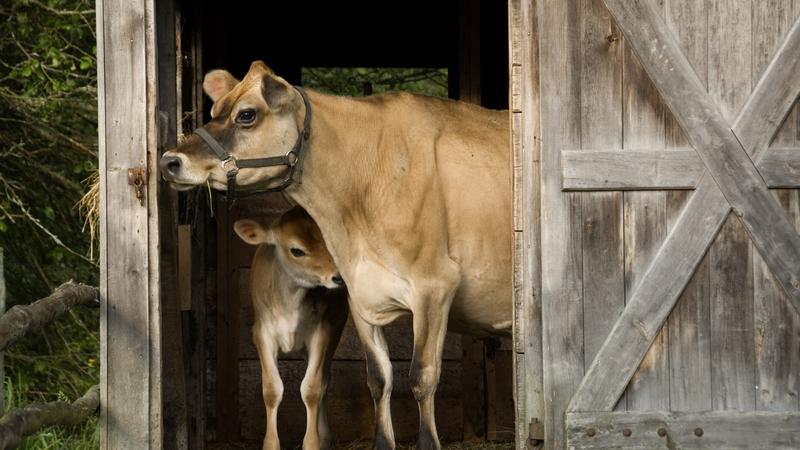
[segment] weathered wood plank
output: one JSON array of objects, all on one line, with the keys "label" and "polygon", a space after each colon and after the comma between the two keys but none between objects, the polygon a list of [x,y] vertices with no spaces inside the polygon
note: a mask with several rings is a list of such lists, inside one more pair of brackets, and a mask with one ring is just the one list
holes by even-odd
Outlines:
[{"label": "weathered wood plank", "polygon": [[570,448],[593,449],[668,449],[681,448],[704,449],[786,449],[797,449],[800,445],[800,415],[796,413],[746,412],[711,412],[689,413],[663,412],[630,412],[624,413],[612,412],[594,413],[569,413],[567,435]]},{"label": "weathered wood plank", "polygon": [[[624,128],[624,149],[644,148],[661,151],[666,145],[665,125],[668,112],[655,87],[633,52],[629,42],[624,40],[623,82],[624,108],[623,120]],[[624,196],[625,290],[627,302],[655,256],[666,234],[666,192],[625,192]],[[651,345],[630,382],[625,394],[628,410],[667,409],[669,401],[667,328],[662,328]],[[663,4],[658,4],[659,11],[663,11]]]},{"label": "weathered wood plank", "polygon": [[[623,218],[622,192],[582,193],[583,247],[583,260],[584,366],[588,367],[612,325],[624,307]],[[594,0],[582,0],[582,59],[580,67],[581,73],[581,141],[602,147],[616,148],[621,146],[623,141],[623,94],[622,89],[623,45],[617,38],[619,34],[608,12],[601,3]]]},{"label": "weathered wood plank", "polygon": [[[158,239],[158,216],[153,185],[157,171],[148,156],[156,155],[155,52],[147,52],[154,47],[154,20],[152,0],[133,2],[114,0],[99,0],[97,4],[99,137],[101,185],[101,318],[101,358],[102,448],[161,448],[161,393],[159,380],[161,359],[158,278],[159,265],[158,253],[150,254]],[[143,168],[150,173],[146,203],[150,205],[150,213],[132,193],[128,184],[128,168]]]},{"label": "weathered wood plank", "polygon": [[545,449],[563,448],[566,443],[564,432],[564,411],[582,376],[584,366],[582,325],[583,321],[582,282],[582,227],[580,194],[561,193],[560,152],[561,148],[580,148],[581,113],[580,102],[581,75],[579,70],[581,57],[580,34],[581,14],[579,2],[542,1],[535,4],[538,8],[538,43],[530,36],[527,45],[539,45],[541,104],[541,230],[541,260],[548,262],[542,265],[542,289],[543,375],[545,398]]},{"label": "weathered wood plank", "polygon": [[[670,409],[676,411],[701,411],[711,409],[711,370],[709,348],[709,330],[710,324],[708,282],[708,264],[706,256],[701,262],[681,295],[668,319],[670,380],[669,401]],[[707,86],[708,46],[708,35],[707,2],[699,2],[692,0],[668,0],[665,10],[666,22],[673,31],[688,59],[703,84]],[[667,207],[668,229],[672,228],[686,204],[690,193],[685,191],[672,191],[667,193]],[[685,134],[671,112],[666,120],[666,146],[674,150],[688,144]],[[702,162],[698,160],[701,173]]]},{"label": "weathered wood plank", "polygon": [[[800,406],[800,352],[800,317],[786,301],[782,292],[773,279],[769,270],[756,254],[754,256],[755,320],[755,354],[757,371],[755,382],[757,386],[756,409],[774,411],[797,411]],[[796,226],[800,231],[800,196],[796,190],[782,190],[774,192]]]},{"label": "weathered wood plank", "polygon": [[544,394],[541,259],[541,227],[540,223],[541,199],[541,126],[540,117],[541,105],[539,63],[539,11],[537,2],[510,0],[509,5],[509,21],[513,38],[519,42],[518,62],[512,54],[511,63],[512,84],[516,83],[517,87],[511,93],[519,91],[518,111],[512,107],[511,119],[514,150],[515,205],[515,249],[514,292],[515,298],[514,321],[514,348],[517,353],[514,371],[516,408],[516,448],[522,450],[527,449],[528,425],[533,418],[543,422],[545,415],[545,401]]},{"label": "weathered wood plank", "polygon": [[758,165],[759,170],[764,179],[771,188],[800,188],[800,148],[770,148],[766,153],[765,157]]},{"label": "weathered wood plank", "polygon": [[701,159],[693,149],[657,150],[588,150],[580,151],[566,150],[562,151],[563,190],[603,190],[694,189],[704,170]]},{"label": "weathered wood plank", "polygon": [[[754,410],[755,405],[755,368],[753,314],[752,247],[747,232],[735,215],[730,214],[709,251],[709,266],[711,333],[712,409]],[[747,100],[747,96],[752,89],[751,70],[742,70],[752,67],[752,13],[750,0],[712,0],[709,5],[708,23],[709,33],[708,92],[727,123],[732,123],[737,113]]]},{"label": "weathered wood plank", "polygon": [[[756,246],[797,308],[800,309],[800,237],[793,228],[777,202],[769,193],[766,186],[738,139],[731,131],[723,113],[708,94],[653,5],[648,2],[628,3],[617,0],[605,0],[667,103],[688,135],[690,140],[726,198],[736,210]],[[651,45],[657,45],[660,51],[650,51]]]},{"label": "weathered wood plank", "polygon": [[[756,385],[755,409],[775,411],[796,411],[800,405],[797,394],[800,386],[797,375],[800,371],[800,352],[788,351],[785,349],[800,348],[800,318],[786,301],[780,286],[776,285],[767,266],[758,253],[754,252],[752,263],[753,274],[755,346],[754,355],[756,368],[754,381]],[[760,75],[767,67],[773,54],[777,51],[800,11],[793,12],[792,0],[755,0],[753,6],[753,30],[752,37],[753,59],[752,73],[756,76]],[[772,191],[796,226],[800,226],[800,213],[797,209],[797,191]],[[795,145],[796,123],[790,114],[774,136],[772,145]],[[774,157],[780,153],[771,147],[766,154]],[[760,169],[766,181],[768,176],[760,165]],[[779,163],[778,167],[790,167]],[[795,178],[800,179],[800,171]]]},{"label": "weathered wood plank", "polygon": [[[564,191],[646,190],[694,189],[705,171],[702,161],[693,149],[676,148],[667,150],[624,150],[620,149],[598,150],[562,150],[562,187]],[[756,165],[760,174],[770,188],[800,188],[800,147],[794,148],[770,148]],[[674,130],[667,135],[675,136],[678,132]]]}]

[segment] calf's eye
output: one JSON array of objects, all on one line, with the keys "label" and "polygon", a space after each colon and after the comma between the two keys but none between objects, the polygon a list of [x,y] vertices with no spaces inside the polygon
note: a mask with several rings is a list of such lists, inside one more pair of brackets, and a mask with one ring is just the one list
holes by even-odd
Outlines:
[{"label": "calf's eye", "polygon": [[250,124],[255,120],[256,116],[256,111],[252,109],[246,109],[239,111],[236,117],[236,122],[242,124]]},{"label": "calf's eye", "polygon": [[295,257],[301,257],[306,256],[306,252],[298,248],[291,248],[290,250],[291,254]]}]

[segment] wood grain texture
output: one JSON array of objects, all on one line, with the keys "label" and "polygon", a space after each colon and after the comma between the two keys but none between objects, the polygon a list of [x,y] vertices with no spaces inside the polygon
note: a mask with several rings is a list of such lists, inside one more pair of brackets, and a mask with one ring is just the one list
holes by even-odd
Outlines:
[{"label": "wood grain texture", "polygon": [[545,449],[561,448],[566,444],[564,432],[564,411],[582,376],[584,364],[583,347],[582,225],[580,194],[561,192],[560,161],[560,150],[564,148],[580,148],[581,112],[580,104],[581,74],[579,69],[581,56],[580,34],[581,14],[579,2],[543,1],[537,3],[539,39],[527,44],[539,46],[541,102],[541,212],[541,252],[542,266],[542,310],[545,412]]},{"label": "wood grain texture", "polygon": [[[800,411],[800,350],[800,317],[787,301],[765,264],[754,254],[754,290],[755,354],[757,371],[755,382],[757,387],[756,400],[756,409],[771,411]],[[796,228],[800,231],[800,195],[797,190],[781,190],[774,193],[795,224]]]},{"label": "wood grain texture", "polygon": [[[602,413],[569,413],[567,434],[570,448],[593,449],[670,449],[681,448],[704,449],[770,449],[796,449],[800,444],[800,417],[797,413],[735,412],[710,412],[688,413],[658,412],[606,412]],[[658,430],[663,430],[664,436],[659,435]]]},{"label": "wood grain texture", "polygon": [[[660,246],[666,235],[666,192],[624,192],[624,232],[625,302],[629,301],[651,262],[655,257]],[[624,108],[623,112],[624,136],[623,147],[632,149],[643,148],[654,150],[665,149],[665,121],[668,111],[655,87],[632,50],[629,42],[624,40],[623,83]],[[626,391],[627,409],[632,410],[668,409],[668,377],[667,328],[661,328],[633,376]]]},{"label": "wood grain texture", "polygon": [[[712,409],[754,410],[755,405],[755,384],[752,263],[752,246],[747,232],[735,215],[729,215],[709,251],[709,265],[711,332]],[[726,122],[732,123],[736,114],[747,100],[753,84],[749,68],[752,63],[752,13],[750,0],[715,0],[709,3],[708,30],[708,92]]]},{"label": "wood grain texture", "polygon": [[[622,373],[626,375],[632,372],[629,361],[632,356],[640,360],[694,270],[729,210],[726,200],[715,187],[716,183],[706,174],[659,252],[661,256],[652,264],[625,311],[601,350],[603,364],[593,364],[570,405],[571,410],[595,410],[612,408],[628,380],[627,376],[620,376],[619,368],[624,368]],[[705,92],[699,79],[691,74],[685,59],[681,57],[659,18],[650,5],[622,5],[615,1],[608,1],[620,24],[624,24],[627,19],[636,24],[641,18],[621,16],[620,12],[631,13],[625,7],[643,8],[646,13],[643,21],[650,24],[647,30],[625,28],[627,33],[646,34],[658,29],[657,41],[667,44],[664,48],[669,49],[670,61],[679,61],[681,69],[675,68],[675,72],[682,72],[690,86],[700,86],[701,91],[698,95],[705,98]],[[740,116],[745,115],[769,122],[769,118],[784,117],[786,112],[767,108],[765,103],[749,100]],[[781,64],[773,62],[763,78],[780,85],[795,74],[783,71]],[[666,306],[662,303],[647,308],[643,306],[655,296],[667,302]],[[749,148],[757,157],[763,152],[758,148]],[[659,53],[648,57],[663,57],[666,53]],[[750,141],[743,139],[743,142],[757,142],[757,138]],[[645,291],[647,295],[640,296]]]},{"label": "wood grain texture", "polygon": [[[649,3],[625,3],[618,0],[605,0],[663,96],[714,178],[716,183],[742,220],[755,245],[776,275],[785,291],[800,310],[800,239],[777,202],[769,193],[765,184],[738,139],[731,131],[724,115],[726,111],[720,108],[709,95],[654,7]],[[739,102],[739,93],[726,94],[726,101]],[[653,52],[648,49],[657,44],[661,51]],[[709,88],[713,85],[710,75]]]},{"label": "wood grain texture", "polygon": [[[562,188],[567,191],[628,190],[649,190],[694,189],[705,171],[702,161],[693,149],[671,148],[667,150],[627,150],[619,149],[597,150],[562,150]],[[756,165],[757,169],[769,188],[796,188],[800,186],[800,146],[791,148],[771,148]],[[675,124],[676,128],[666,134],[673,139],[681,139],[682,130]],[[668,126],[672,121],[667,117]]]},{"label": "wood grain texture", "polygon": [[562,151],[563,190],[654,190],[677,189],[694,189],[703,173],[704,169],[702,162],[694,149],[654,150],[586,150],[580,151],[568,150]]},{"label": "wood grain texture", "polygon": [[539,62],[539,2],[511,0],[509,6],[511,85],[511,114],[514,175],[515,219],[514,262],[514,349],[516,353],[514,373],[516,406],[516,448],[522,450],[528,447],[529,424],[533,418],[543,422],[545,415],[543,356],[541,241],[541,104]]},{"label": "wood grain texture", "polygon": [[[800,365],[800,353],[786,349],[800,348],[800,318],[786,300],[780,286],[776,285],[768,267],[758,253],[754,251],[752,262],[753,280],[755,344],[754,353],[756,370],[754,382],[756,386],[755,409],[773,411],[796,411],[800,406],[798,400]],[[752,45],[753,50],[752,75],[758,78],[765,71],[774,54],[778,51],[800,13],[800,4],[793,5],[791,0],[757,0],[753,5],[753,22]],[[763,166],[767,159],[774,161],[786,155],[786,150],[773,148],[777,145],[796,145],[796,107],[772,137],[773,142],[759,168],[766,181],[774,175]],[[798,202],[798,192],[793,190],[772,191],[797,228],[800,228],[800,214]],[[782,169],[791,177],[791,164],[787,161],[782,164],[772,164],[771,167]],[[794,177],[800,181],[800,172],[796,172]]]},{"label": "wood grain texture", "polygon": [[[154,45],[153,2],[148,0],[133,2],[102,0],[97,2],[99,143],[101,183],[101,253],[101,384],[102,424],[101,448],[125,449],[160,448],[162,436],[160,374],[160,328],[158,278],[158,253],[150,254],[158,242],[158,214],[153,187],[156,177],[149,177],[147,207],[143,207],[128,186],[127,169],[138,167],[147,168],[152,162],[147,156],[156,154],[155,79],[154,52],[148,52]],[[158,172],[150,165],[149,174]]]},{"label": "wood grain texture", "polygon": [[[623,194],[619,192],[587,193],[581,197],[583,229],[582,267],[583,279],[583,344],[584,368],[590,365],[606,335],[624,307],[623,216]],[[581,61],[581,106],[582,116],[580,137],[582,142],[589,142],[600,147],[621,147],[623,142],[623,45],[618,39],[619,34],[608,12],[601,3],[594,0],[584,0],[580,2],[582,8]]]}]

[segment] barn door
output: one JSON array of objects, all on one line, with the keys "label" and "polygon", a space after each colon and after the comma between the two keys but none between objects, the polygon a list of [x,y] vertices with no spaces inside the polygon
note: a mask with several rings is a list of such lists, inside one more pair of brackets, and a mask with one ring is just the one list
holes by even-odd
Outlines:
[{"label": "barn door", "polygon": [[[541,336],[529,331],[524,335],[526,384],[542,391],[542,400],[528,400],[527,418],[544,421],[545,448],[798,448],[800,444],[799,384],[800,362],[800,198],[795,188],[800,187],[800,125],[796,103],[800,87],[800,5],[793,1],[599,0],[540,0],[517,5],[520,48],[512,98],[520,96],[512,111],[517,156],[518,231],[524,234],[520,253],[531,262],[520,267],[541,267],[541,283],[520,299],[521,321],[541,319]],[[539,345],[543,352],[540,373],[529,353]],[[530,269],[516,279],[536,281]]]}]

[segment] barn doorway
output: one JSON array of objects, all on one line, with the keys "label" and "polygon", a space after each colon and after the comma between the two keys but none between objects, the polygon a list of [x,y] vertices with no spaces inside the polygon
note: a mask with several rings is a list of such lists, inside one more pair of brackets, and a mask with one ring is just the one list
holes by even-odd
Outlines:
[{"label": "barn doorway", "polygon": [[[182,130],[190,130],[208,119],[210,105],[200,88],[204,72],[220,67],[242,77],[253,60],[260,59],[290,83],[331,91],[330,81],[335,79],[339,94],[359,95],[410,87],[425,93],[461,99],[495,109],[508,108],[508,27],[506,3],[485,1],[405,2],[389,14],[376,12],[371,4],[322,4],[311,9],[291,2],[258,2],[241,9],[223,1],[205,0],[201,3],[182,4],[180,14],[181,43]],[[191,260],[191,270],[179,274],[191,288],[191,298],[182,302],[182,330],[190,448],[232,448],[258,446],[265,427],[258,358],[248,333],[252,319],[248,281],[253,248],[240,241],[231,228],[239,218],[269,215],[286,205],[279,195],[236,202],[232,207],[223,198],[206,192],[178,195],[179,221],[186,231],[178,239],[179,254]],[[447,339],[441,380],[437,394],[437,422],[441,439],[446,442],[513,442],[515,422],[513,396],[513,353],[510,340],[489,343],[451,333]],[[348,324],[336,355],[328,396],[333,435],[337,442],[369,441],[373,432],[372,402],[366,384],[362,351],[352,325]],[[411,347],[410,322],[398,321],[386,331],[395,372],[392,406],[397,442],[414,442],[419,417],[407,378]],[[282,443],[293,445],[302,441],[306,415],[298,392],[305,362],[301,355],[289,356],[279,362],[285,390],[278,421]],[[407,84],[390,79],[405,76]]]}]

